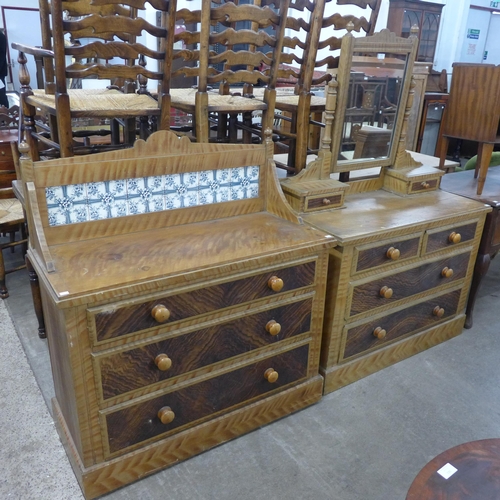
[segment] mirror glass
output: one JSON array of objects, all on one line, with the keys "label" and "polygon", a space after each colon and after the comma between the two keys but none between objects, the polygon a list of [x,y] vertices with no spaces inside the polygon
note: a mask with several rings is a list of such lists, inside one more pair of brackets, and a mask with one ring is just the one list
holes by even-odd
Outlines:
[{"label": "mirror glass", "polygon": [[401,84],[404,80],[405,61],[399,59],[362,55],[355,52],[351,68],[346,106],[339,153],[339,161],[361,160],[389,157],[390,149],[398,107],[401,96]]},{"label": "mirror glass", "polygon": [[343,37],[338,67],[332,71],[337,87],[331,141],[332,155],[331,172],[348,172],[355,170],[379,168],[393,165],[401,145],[400,141],[403,130],[412,80],[413,65],[418,41],[414,35],[404,39],[385,29],[379,32],[367,37],[355,37],[348,33]]},{"label": "mirror glass", "polygon": [[389,157],[393,140],[394,131],[402,92],[402,85],[406,68],[406,60],[388,57],[384,54],[376,54],[364,55],[360,53],[354,53],[350,72],[345,110],[338,158],[338,162],[362,162],[368,159],[384,159]]}]

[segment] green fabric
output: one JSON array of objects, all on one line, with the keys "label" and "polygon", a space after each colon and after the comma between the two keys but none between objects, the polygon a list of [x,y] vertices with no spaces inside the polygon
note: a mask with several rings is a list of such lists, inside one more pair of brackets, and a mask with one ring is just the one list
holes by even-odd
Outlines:
[{"label": "green fabric", "polygon": [[[463,170],[474,170],[476,166],[477,160],[477,155],[468,160],[467,162],[464,166]],[[495,166],[500,165],[500,152],[493,152],[491,158],[489,166]]]}]

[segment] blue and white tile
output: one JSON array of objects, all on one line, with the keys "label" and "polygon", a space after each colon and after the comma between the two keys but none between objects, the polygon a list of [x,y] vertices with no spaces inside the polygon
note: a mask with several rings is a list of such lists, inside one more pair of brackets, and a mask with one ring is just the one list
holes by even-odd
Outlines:
[{"label": "blue and white tile", "polygon": [[200,205],[230,201],[231,197],[231,169],[222,169],[220,170],[200,171],[199,191]]},{"label": "blue and white tile", "polygon": [[164,178],[165,205],[165,209],[169,210],[174,209],[196,206],[199,204],[198,191],[198,184],[199,180],[198,176],[198,172],[191,172],[189,173],[173,174],[165,175]]},{"label": "blue and white tile", "polygon": [[159,211],[164,210],[164,189],[162,176],[152,176],[139,178],[127,179],[127,188],[128,214],[139,214]]},{"label": "blue and white tile", "polygon": [[246,166],[242,167],[231,168],[231,200],[240,200],[244,199],[255,198],[259,196],[259,166]]},{"label": "blue and white tile", "polygon": [[69,224],[87,221],[89,217],[86,188],[85,184],[74,184],[76,185],[56,186],[46,188],[46,198],[47,204],[49,225],[52,226]]},{"label": "blue and white tile", "polygon": [[127,215],[127,201],[126,180],[114,180],[87,184],[87,190],[89,213],[89,220],[100,220],[125,216]]}]

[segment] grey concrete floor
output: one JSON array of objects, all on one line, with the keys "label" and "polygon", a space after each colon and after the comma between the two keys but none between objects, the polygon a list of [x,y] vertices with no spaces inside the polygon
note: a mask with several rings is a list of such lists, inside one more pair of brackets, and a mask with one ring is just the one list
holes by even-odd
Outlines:
[{"label": "grey concrete floor", "polygon": [[[317,404],[103,497],[110,500],[164,499],[179,500],[268,500],[303,499],[364,500],[403,500],[415,476],[430,459],[453,446],[473,440],[500,437],[500,321],[500,257],[493,262],[480,290],[480,297],[476,306],[474,326],[457,337],[328,395]],[[0,497],[4,498],[27,499],[73,500],[82,498],[58,440],[53,438],[55,431],[51,426],[43,455],[62,455],[63,464],[57,466],[56,474],[39,474],[35,465],[30,472],[29,460],[37,460],[31,451],[19,446],[18,456],[1,465]],[[39,397],[33,403],[43,412],[43,398],[51,411],[49,402],[54,393],[46,341],[38,339],[27,274],[24,270],[7,276],[11,296],[4,301],[13,320],[23,348],[40,389]],[[19,458],[24,464],[22,481],[8,481],[19,474]],[[14,438],[12,432],[2,432],[3,446]],[[20,417],[18,424],[30,430],[30,421]],[[13,389],[12,402],[19,397]],[[51,481],[48,494],[46,481]],[[27,369],[25,377],[32,377]]]}]

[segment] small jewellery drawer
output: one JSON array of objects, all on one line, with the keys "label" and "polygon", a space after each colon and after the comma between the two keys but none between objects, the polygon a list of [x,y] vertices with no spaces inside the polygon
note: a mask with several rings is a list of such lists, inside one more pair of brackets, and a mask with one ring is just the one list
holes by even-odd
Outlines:
[{"label": "small jewellery drawer", "polygon": [[375,320],[347,329],[346,340],[342,359],[347,359],[371,349],[380,347],[385,344],[405,335],[430,327],[434,324],[454,316],[456,312],[461,290],[451,292],[404,309]]},{"label": "small jewellery drawer", "polygon": [[305,211],[313,211],[328,208],[333,208],[341,206],[343,203],[344,196],[342,192],[341,194],[336,194],[317,196],[313,196],[306,198],[306,204]]},{"label": "small jewellery drawer", "polygon": [[464,242],[468,242],[474,239],[476,231],[477,222],[451,227],[445,230],[439,229],[431,231],[427,231],[426,236],[424,250],[425,253],[429,253],[452,247]]},{"label": "small jewellery drawer", "polygon": [[379,244],[374,247],[362,247],[357,249],[356,273],[373,268],[396,261],[400,261],[418,256],[420,245],[420,235],[407,239],[387,242],[382,245]]},{"label": "small jewellery drawer", "polygon": [[312,298],[305,300],[261,312],[192,332],[116,353],[96,355],[96,367],[100,378],[104,400],[140,388],[145,387],[176,376],[280,341],[310,331]]},{"label": "small jewellery drawer", "polygon": [[304,345],[294,349],[212,378],[125,408],[108,413],[103,418],[107,431],[110,454],[151,439],[231,408],[235,406],[305,378],[307,373],[309,345]]},{"label": "small jewellery drawer", "polygon": [[114,304],[95,309],[89,310],[90,322],[95,321],[95,329],[97,342],[111,339],[146,329],[170,324],[177,321],[193,317],[262,298],[307,286],[313,285],[315,278],[315,260],[307,263],[264,273],[246,278],[201,288],[176,295],[172,295],[131,305],[118,305]]},{"label": "small jewellery drawer", "polygon": [[352,296],[350,316],[358,314],[390,304],[397,301],[439,286],[448,284],[465,277],[470,256],[469,252],[423,264],[417,267],[376,279],[366,283],[354,286]]},{"label": "small jewellery drawer", "polygon": [[435,190],[438,188],[440,182],[440,178],[430,178],[430,179],[411,182],[409,188],[409,194]]}]

